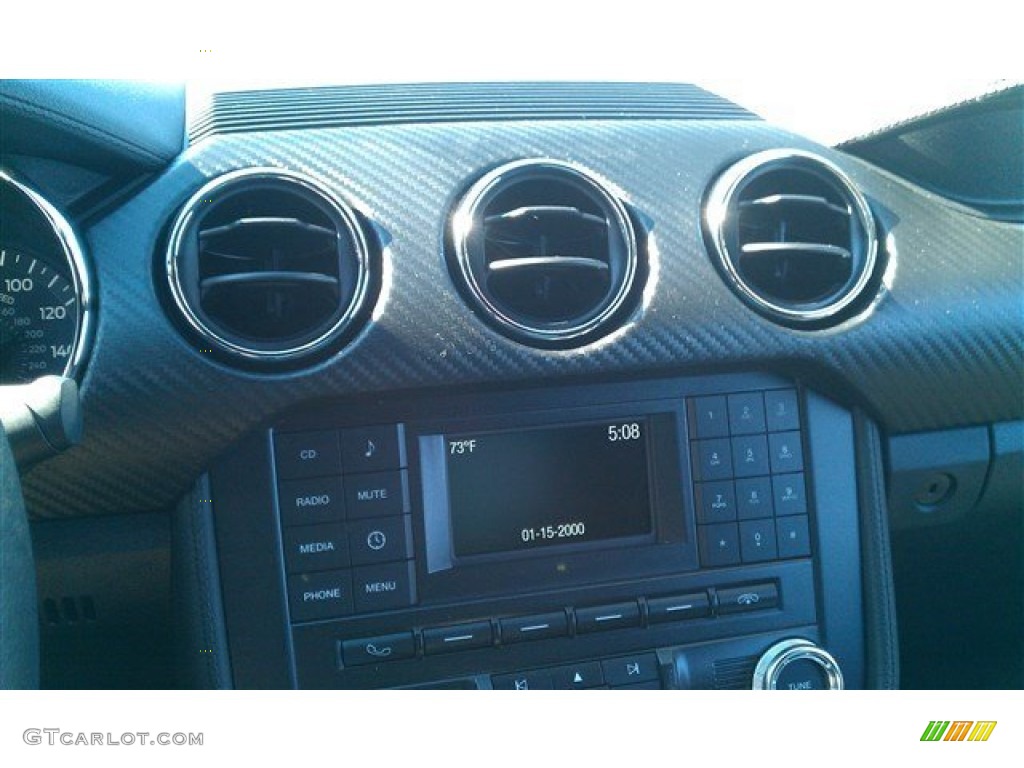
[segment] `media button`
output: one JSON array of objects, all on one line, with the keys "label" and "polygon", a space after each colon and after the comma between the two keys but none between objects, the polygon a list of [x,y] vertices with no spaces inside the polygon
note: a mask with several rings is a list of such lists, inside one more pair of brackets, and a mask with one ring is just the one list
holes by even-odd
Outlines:
[{"label": "media button", "polygon": [[411,556],[411,517],[407,515],[398,517],[377,518],[352,522],[348,526],[348,541],[352,564],[359,565],[405,560]]},{"label": "media button", "polygon": [[288,528],[284,530],[284,548],[288,573],[339,569],[348,567],[350,563],[347,543],[343,527],[340,523]]},{"label": "media button", "polygon": [[493,642],[492,628],[489,621],[480,621],[467,624],[438,628],[424,629],[422,633],[424,645],[424,652],[429,655],[487,647],[491,646]]},{"label": "media button", "polygon": [[396,471],[372,473],[357,475],[349,475],[345,477],[347,509],[349,519],[371,518],[406,514],[410,512],[409,503],[408,483],[405,469]]},{"label": "media button", "polygon": [[408,561],[383,565],[367,566],[353,569],[352,578],[355,607],[356,611],[362,613],[369,613],[406,607],[414,603],[413,578],[413,561]]},{"label": "media button", "polygon": [[575,609],[577,633],[585,633],[612,630],[622,628],[639,626],[640,622],[639,605],[634,601],[622,603]]},{"label": "media button", "polygon": [[352,666],[374,664],[411,658],[415,657],[415,637],[410,631],[392,634],[365,638],[345,640],[341,642],[342,657],[345,666]]},{"label": "media button", "polygon": [[342,466],[346,474],[398,469],[407,466],[404,445],[404,431],[402,425],[382,425],[342,430],[341,438]]},{"label": "media button", "polygon": [[310,432],[274,434],[274,440],[277,475],[279,479],[290,479],[341,474],[341,461],[337,431],[331,430]]},{"label": "media button", "polygon": [[651,624],[664,623],[708,616],[710,604],[706,592],[702,592],[670,597],[647,599],[648,611],[648,619]]},{"label": "media button", "polygon": [[546,614],[504,619],[500,619],[500,633],[502,642],[507,644],[525,641],[568,636],[568,622],[565,613],[561,611]]},{"label": "media button", "polygon": [[348,615],[353,612],[352,587],[349,571],[333,571],[329,572],[296,575],[288,577],[288,593],[292,621],[305,621],[332,618]]},{"label": "media button", "polygon": [[279,499],[283,525],[288,526],[306,525],[338,521],[343,519],[345,508],[342,481],[340,477],[327,477],[283,482],[279,483]]}]

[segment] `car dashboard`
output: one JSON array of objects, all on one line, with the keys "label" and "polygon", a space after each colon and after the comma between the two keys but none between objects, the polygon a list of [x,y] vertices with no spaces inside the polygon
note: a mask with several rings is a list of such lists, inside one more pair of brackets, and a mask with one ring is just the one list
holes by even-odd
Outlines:
[{"label": "car dashboard", "polygon": [[[3,338],[21,357],[4,353],[4,383],[26,385],[39,373],[77,379],[83,434],[66,450],[24,468],[21,480],[35,547],[45,687],[398,688],[774,688],[1013,687],[1024,684],[1021,482],[1024,325],[1021,320],[1023,229],[1013,205],[996,203],[999,170],[972,169],[992,185],[973,197],[922,171],[929,149],[980,140],[1022,109],[1019,87],[835,149],[817,145],[693,85],[546,83],[357,86],[217,94],[186,118],[181,90],[139,87],[76,95],[75,86],[8,83],[1,103],[14,125],[2,154],[3,180],[43,200],[72,234],[75,251],[4,228],[4,249],[53,270],[53,289],[77,291],[62,330],[31,358],[27,332],[56,333],[55,301],[25,285],[34,275],[0,262],[12,309]],[[983,648],[977,660],[953,670],[959,642]],[[939,593],[968,606],[962,620],[950,617]],[[154,641],[156,662],[131,649]],[[948,143],[920,139],[939,127]],[[901,165],[911,145],[921,166]],[[1020,168],[1021,143],[1005,151]]]}]

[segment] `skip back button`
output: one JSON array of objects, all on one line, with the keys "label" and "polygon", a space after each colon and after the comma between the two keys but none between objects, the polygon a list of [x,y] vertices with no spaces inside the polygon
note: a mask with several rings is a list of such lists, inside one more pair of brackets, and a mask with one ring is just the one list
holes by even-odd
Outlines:
[{"label": "skip back button", "polygon": [[345,640],[340,643],[343,666],[358,666],[413,658],[415,654],[415,643],[413,634],[409,632],[402,632],[393,634],[364,638]]}]

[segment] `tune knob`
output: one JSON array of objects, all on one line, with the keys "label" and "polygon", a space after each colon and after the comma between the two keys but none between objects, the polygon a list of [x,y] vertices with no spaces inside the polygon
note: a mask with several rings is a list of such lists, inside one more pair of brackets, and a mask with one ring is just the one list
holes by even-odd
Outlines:
[{"label": "tune knob", "polygon": [[788,639],[775,644],[762,655],[754,670],[752,686],[754,690],[842,690],[844,686],[842,672],[833,656],[810,641],[803,639]]}]

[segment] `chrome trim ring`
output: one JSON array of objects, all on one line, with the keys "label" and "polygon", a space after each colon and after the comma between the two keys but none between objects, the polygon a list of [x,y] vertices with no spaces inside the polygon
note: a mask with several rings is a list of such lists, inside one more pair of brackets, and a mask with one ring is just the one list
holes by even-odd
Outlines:
[{"label": "chrome trim ring", "polygon": [[[608,185],[591,171],[570,163],[555,160],[531,158],[509,162],[488,172],[472,185],[451,217],[452,237],[459,274],[472,295],[473,300],[504,330],[514,338],[548,343],[574,341],[597,331],[620,311],[630,296],[638,270],[638,257],[635,230],[622,202],[608,191]],[[510,316],[493,303],[477,280],[471,267],[468,244],[479,209],[498,188],[516,176],[538,171],[542,174],[570,175],[590,192],[597,196],[613,217],[624,244],[626,262],[620,284],[612,297],[598,314],[581,323],[555,328],[543,328],[524,323]]]},{"label": "chrome trim ring", "polygon": [[8,170],[0,169],[0,183],[6,183],[28,198],[45,219],[58,242],[63,252],[77,300],[78,320],[73,349],[62,375],[77,380],[81,374],[91,348],[95,319],[95,301],[89,269],[81,244],[71,224],[50,202],[30,187],[17,179]]},{"label": "chrome trim ring", "polygon": [[[269,362],[285,362],[292,361],[317,353],[332,343],[347,330],[351,322],[363,307],[369,291],[370,279],[369,246],[354,210],[337,195],[314,178],[295,171],[269,167],[255,167],[233,171],[211,179],[188,199],[175,219],[168,241],[165,263],[166,277],[174,302],[191,329],[215,347],[231,355],[252,361]],[[188,301],[181,280],[181,274],[178,264],[178,250],[196,218],[202,201],[210,199],[223,187],[250,181],[266,180],[279,181],[298,186],[315,195],[331,207],[345,225],[352,240],[358,265],[356,286],[348,307],[330,327],[315,338],[296,346],[278,350],[271,350],[248,347],[225,338],[200,317]]]},{"label": "chrome trim ring", "polygon": [[844,690],[844,681],[842,673],[834,657],[826,651],[808,640],[796,638],[782,641],[774,645],[763,654],[757,664],[753,675],[752,686],[753,690],[777,690],[777,682],[782,672],[789,664],[801,660],[807,660],[815,663],[826,673],[830,690]]},{"label": "chrome trim ring", "polygon": [[[792,149],[779,149],[759,152],[747,157],[728,168],[711,187],[704,211],[705,226],[715,248],[717,258],[730,284],[746,302],[773,318],[795,323],[813,323],[825,321],[841,313],[858,299],[872,278],[876,266],[878,247],[875,223],[866,199],[849,178],[836,164],[821,156],[807,151]],[[856,281],[826,306],[807,310],[795,309],[767,299],[752,288],[741,276],[727,245],[725,230],[730,220],[729,213],[736,195],[752,175],[768,170],[772,166],[786,165],[818,175],[822,179],[839,185],[853,203],[851,214],[856,216],[864,233],[865,244],[862,267]]]}]

